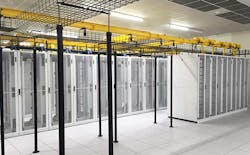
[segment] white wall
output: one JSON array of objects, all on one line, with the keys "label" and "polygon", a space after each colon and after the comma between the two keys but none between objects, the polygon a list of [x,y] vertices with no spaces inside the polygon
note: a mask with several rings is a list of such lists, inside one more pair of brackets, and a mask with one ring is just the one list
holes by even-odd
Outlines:
[{"label": "white wall", "polygon": [[229,33],[216,35],[208,36],[207,38],[215,39],[216,40],[221,41],[232,42],[241,44],[243,50],[244,49],[250,49],[250,31],[241,31],[243,32],[239,32]]}]

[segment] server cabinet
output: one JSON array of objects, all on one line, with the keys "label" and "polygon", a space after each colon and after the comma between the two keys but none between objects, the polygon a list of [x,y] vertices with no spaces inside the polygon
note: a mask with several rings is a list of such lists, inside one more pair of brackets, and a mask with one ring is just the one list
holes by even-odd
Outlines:
[{"label": "server cabinet", "polygon": [[232,93],[232,110],[235,110],[236,108],[236,101],[237,103],[236,98],[236,87],[237,83],[236,85],[237,81],[236,76],[237,75],[236,71],[237,67],[236,69],[237,66],[236,59],[233,59],[233,77],[232,82],[233,80],[232,85],[233,86]]},{"label": "server cabinet", "polygon": [[237,91],[236,96],[236,100],[237,98],[236,105],[236,109],[241,109],[241,100],[240,96],[241,92],[240,93],[241,89],[241,70],[242,72],[241,67],[241,59],[238,58],[237,61],[237,72],[236,70],[237,74],[237,84],[236,93]]},{"label": "server cabinet", "polygon": [[223,95],[222,91],[223,85],[222,86],[223,80],[222,81],[223,77],[222,70],[223,62],[222,60],[219,56],[217,59],[218,62],[217,63],[218,66],[217,67],[218,72],[217,70],[217,115],[219,115],[222,111],[223,107],[222,109],[222,93]]},{"label": "server cabinet", "polygon": [[94,117],[94,108],[93,110],[94,104],[94,76],[97,75],[93,73],[96,71],[94,64],[95,66],[94,56],[80,55],[76,55],[74,56],[75,62],[74,64],[75,68],[74,76],[75,78],[75,84],[74,88],[76,100],[75,99],[76,117],[76,121],[81,121],[91,119],[95,118]]},{"label": "server cabinet", "polygon": [[100,59],[100,68],[101,66],[100,70],[101,74],[100,73],[101,83],[101,110],[102,116],[107,116],[108,114],[108,91],[107,84],[108,86],[107,64],[107,57],[105,56],[101,56]]},{"label": "server cabinet", "polygon": [[229,112],[233,110],[232,99],[233,83],[233,58],[228,58],[228,70],[227,74],[228,72],[227,77],[228,88],[227,93],[227,112]]},{"label": "server cabinet", "polygon": [[[23,51],[19,52],[20,56],[20,60],[19,71],[20,75],[19,77],[21,82],[20,83],[20,109],[21,127],[21,131],[29,130],[34,128],[34,107],[33,109],[34,103],[34,86],[33,84],[34,80],[33,75],[34,77],[33,66],[33,52]],[[46,127],[47,120],[46,113],[47,115],[46,108],[46,92],[45,88],[46,83],[45,58],[45,54],[41,53],[37,53],[37,63],[36,67],[37,71],[37,108],[38,112],[37,116],[38,126],[39,128]]]},{"label": "server cabinet", "polygon": [[245,88],[244,86],[245,90],[244,93],[245,91],[244,101],[245,99],[245,107],[247,108],[249,103],[248,102],[248,92],[249,92],[248,88],[249,80],[248,82],[249,78],[248,76],[249,74],[249,61],[247,58],[245,61]]},{"label": "server cabinet", "polygon": [[5,132],[5,133],[10,134],[16,133],[17,131],[18,105],[18,101],[17,76],[18,78],[17,71],[17,63],[16,52],[4,49],[3,50],[2,62],[3,68],[3,94],[4,112]]},{"label": "server cabinet", "polygon": [[214,56],[210,56],[211,62],[211,67],[210,65],[211,71],[210,76],[211,74],[210,80],[211,78],[210,83],[210,99],[211,97],[210,102],[210,116],[215,116],[216,114],[216,98],[217,96],[216,91],[217,87],[216,82],[217,66],[217,58]]},{"label": "server cabinet", "polygon": [[168,73],[168,59],[166,58],[158,58],[157,61],[158,61],[157,64],[157,99],[158,107],[161,108],[166,108],[167,106],[167,101],[168,91],[167,87]]},{"label": "server cabinet", "polygon": [[[58,123],[59,114],[58,99],[58,66],[57,55],[55,54],[49,54],[49,92],[50,100],[49,113],[50,125],[57,125]],[[71,55],[65,54],[64,55],[64,94],[65,114],[65,123],[71,123],[72,121],[72,87],[71,68]]]},{"label": "server cabinet", "polygon": [[211,84],[210,79],[211,81],[211,74],[210,76],[211,72],[211,60],[209,56],[206,56],[205,63],[205,103],[204,101],[205,107],[205,118],[208,118],[210,115],[210,98],[211,100],[210,96],[211,92],[210,91]]},{"label": "server cabinet", "polygon": [[129,69],[130,67],[129,79],[131,80],[130,83],[130,98],[131,112],[135,112],[142,111],[143,109],[143,63],[142,58],[131,57],[130,60],[130,64]]},{"label": "server cabinet", "polygon": [[245,90],[244,86],[245,88],[245,59],[242,58],[241,61],[241,90],[239,91],[241,91],[240,95],[241,103],[241,108],[244,108],[245,106],[245,100],[244,99],[245,93],[244,88]]},{"label": "server cabinet", "polygon": [[33,102],[33,80],[33,62],[32,53],[27,53],[23,52],[21,53],[17,53],[20,54],[20,67],[19,71],[21,76],[19,77],[21,82],[20,96],[21,98],[21,107],[20,109],[21,111],[20,116],[21,114],[22,130],[28,130],[33,128]]},{"label": "server cabinet", "polygon": [[[194,98],[197,96],[197,101],[192,101],[196,104],[189,106],[195,108],[190,108],[186,114],[186,109],[182,108],[186,105],[182,103],[177,102],[176,105],[175,114],[181,119],[186,119],[199,122],[215,118],[214,116],[223,116],[223,115],[243,110],[245,110],[247,106],[247,91],[248,73],[248,64],[246,64],[247,59],[237,57],[206,55],[198,55],[198,59],[194,59],[194,55],[183,54],[182,62],[187,62],[191,59],[194,61],[199,61],[192,64],[184,63],[180,63],[180,60],[176,58],[175,61],[177,61],[176,66],[181,69],[185,69],[188,68],[190,72],[193,71],[191,75],[195,75],[190,80],[196,81],[196,76],[197,74],[197,93],[193,91],[192,97],[186,96],[187,91],[178,90],[178,88],[182,88],[186,89],[186,85],[176,81],[174,83],[177,88],[178,92],[173,97],[178,98],[181,94],[185,99]],[[180,75],[176,75],[178,80],[187,80]],[[197,70],[194,66],[194,64],[198,64]],[[190,85],[188,89],[193,89]],[[196,74],[196,70],[199,72]]]},{"label": "server cabinet", "polygon": [[205,56],[203,55],[199,55],[199,83],[198,85],[199,89],[199,99],[198,104],[199,102],[198,109],[198,120],[203,119],[205,115],[205,108],[204,104],[205,98]]},{"label": "server cabinet", "polygon": [[145,95],[144,99],[145,99],[144,103],[146,103],[146,110],[148,110],[153,109],[154,105],[154,97],[155,99],[154,90],[155,84],[154,80],[155,81],[154,77],[155,71],[155,59],[151,58],[145,58],[144,60],[145,64],[144,85],[144,97]]},{"label": "server cabinet", "polygon": [[126,57],[117,57],[117,81],[116,85],[117,95],[117,113],[120,114],[128,113],[129,92],[128,75],[128,58]]},{"label": "server cabinet", "polygon": [[227,61],[227,57],[223,57],[221,58],[223,62],[222,73],[223,78],[221,79],[223,79],[222,82],[223,86],[222,101],[222,105],[221,109],[222,111],[220,112],[225,113],[226,113],[227,105],[227,64],[228,66]]}]

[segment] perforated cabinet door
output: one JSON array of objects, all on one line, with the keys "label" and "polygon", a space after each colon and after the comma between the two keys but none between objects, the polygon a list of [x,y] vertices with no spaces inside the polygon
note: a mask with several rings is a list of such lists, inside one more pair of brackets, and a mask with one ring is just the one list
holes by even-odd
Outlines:
[{"label": "perforated cabinet door", "polygon": [[154,59],[149,58],[151,59],[146,59],[145,62],[146,67],[145,78],[146,79],[145,82],[144,87],[145,85],[146,95],[146,109],[148,110],[153,109],[154,101],[154,72],[155,72],[154,69]]},{"label": "perforated cabinet door", "polygon": [[247,108],[249,103],[248,102],[248,92],[249,92],[248,88],[248,84],[249,76],[248,78],[249,70],[249,60],[248,59],[244,60],[246,61],[245,64],[246,65],[245,68],[245,73],[246,71],[245,78],[245,94],[244,99],[245,97],[245,104],[246,102],[245,107]]},{"label": "perforated cabinet door", "polygon": [[236,65],[237,67],[236,59],[235,58],[231,58],[233,59],[233,76],[232,91],[232,110],[235,110],[236,108],[236,87],[237,89],[236,84],[237,80],[236,77],[236,73],[237,75],[236,70]]},{"label": "perforated cabinet door", "polygon": [[216,114],[216,87],[217,89],[216,79],[217,75],[216,77],[217,69],[216,70],[217,61],[216,56],[211,56],[211,61],[212,59],[211,64],[212,68],[211,77],[211,101],[210,112],[210,116],[215,116]]},{"label": "perforated cabinet door", "polygon": [[142,89],[143,85],[142,80],[142,69],[143,65],[141,59],[139,58],[131,58],[131,94],[132,108],[132,112],[142,111],[143,109],[143,102],[142,93],[143,95]]},{"label": "perforated cabinet door", "polygon": [[205,80],[204,82],[205,78],[205,56],[201,55],[199,57],[199,101],[198,116],[199,114],[198,119],[203,119],[204,117],[204,105],[205,101],[204,103],[205,99],[204,97],[205,95]]},{"label": "perforated cabinet door", "polygon": [[244,89],[245,85],[245,59],[241,59],[242,66],[241,67],[241,92],[240,96],[241,100],[241,108],[245,108],[245,101],[244,97],[245,93],[245,87]]},{"label": "perforated cabinet door", "polygon": [[32,129],[34,124],[33,121],[34,116],[33,115],[33,99],[34,101],[33,83],[34,79],[33,78],[33,57],[32,53],[22,53],[24,52],[20,53],[20,63],[21,81],[21,102],[22,124],[22,130],[27,130]]},{"label": "perforated cabinet door", "polygon": [[37,110],[38,114],[37,116],[38,126],[39,128],[46,127],[47,121],[47,115],[46,108],[47,110],[46,95],[46,69],[45,71],[46,65],[45,54],[43,53],[38,53],[37,56],[37,66],[36,64],[37,70],[36,68],[37,72]]},{"label": "perforated cabinet door", "polygon": [[222,105],[223,103],[222,108],[222,113],[226,113],[227,105],[227,58],[225,57],[222,58],[223,62],[223,97],[222,95],[223,100]]},{"label": "perforated cabinet door", "polygon": [[107,76],[107,58],[106,56],[102,56],[100,57],[101,69],[100,67],[101,73],[100,77],[101,79],[101,108],[102,116],[107,116],[108,114],[108,94],[107,83],[108,85]]},{"label": "perforated cabinet door", "polygon": [[117,81],[116,85],[117,93],[117,110],[118,114],[123,114],[128,112],[128,85],[127,87],[128,81],[128,73],[127,75],[128,69],[128,59],[123,57],[117,57]]},{"label": "perforated cabinet door", "polygon": [[80,121],[89,119],[93,119],[93,57],[91,56],[79,55],[81,56],[76,55],[75,58],[76,63],[75,64],[76,72],[75,70],[76,82],[76,97],[77,115],[77,121]]},{"label": "perforated cabinet door", "polygon": [[206,56],[205,67],[205,116],[207,119],[210,115],[210,85],[211,83],[210,84],[211,75],[210,77],[211,71],[211,66],[210,68],[211,61],[210,56]]},{"label": "perforated cabinet door", "polygon": [[167,106],[167,77],[168,79],[167,74],[167,63],[168,59],[166,58],[162,59],[158,59],[157,66],[157,71],[158,71],[157,75],[158,79],[157,84],[157,100],[159,108],[166,108]]},{"label": "perforated cabinet door", "polygon": [[217,59],[218,63],[217,70],[218,70],[217,73],[217,114],[218,116],[221,112],[222,110],[221,106],[222,108],[222,61],[221,57],[218,57]]},{"label": "perforated cabinet door", "polygon": [[3,94],[4,112],[5,132],[6,133],[13,133],[17,131],[17,124],[16,126],[17,120],[17,108],[16,97],[17,99],[16,88],[15,75],[17,74],[17,70],[15,68],[15,59],[14,52],[6,51],[3,49],[2,63],[3,67]]},{"label": "perforated cabinet door", "polygon": [[[50,72],[49,76],[50,82],[50,92],[51,98],[50,96],[51,115],[51,125],[57,125],[58,123],[59,112],[58,99],[58,66],[57,55],[51,54],[50,55]],[[71,123],[72,121],[72,102],[71,98],[72,93],[71,86],[71,60],[70,55],[64,55],[64,102],[65,110],[64,108],[65,114],[65,123]]]},{"label": "perforated cabinet door", "polygon": [[232,58],[228,58],[228,66],[227,71],[228,69],[227,74],[227,81],[228,85],[227,96],[227,112],[233,111],[232,110]]},{"label": "perforated cabinet door", "polygon": [[237,110],[240,109],[240,74],[241,70],[239,69],[241,68],[240,65],[241,67],[240,59],[236,58],[237,65],[236,76],[236,80],[237,78],[236,83],[236,108]]}]

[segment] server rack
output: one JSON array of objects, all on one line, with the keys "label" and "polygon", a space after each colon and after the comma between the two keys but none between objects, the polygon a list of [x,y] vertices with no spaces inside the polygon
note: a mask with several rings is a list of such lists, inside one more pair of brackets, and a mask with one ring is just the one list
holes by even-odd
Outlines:
[{"label": "server rack", "polygon": [[[58,77],[57,62],[57,55],[54,53],[49,53],[48,56],[48,73],[49,71],[48,80],[49,85],[48,89],[49,95],[48,94],[49,100],[49,128],[55,128],[58,124],[59,109],[58,108],[58,85],[57,81]],[[72,67],[71,69],[72,63],[72,55],[70,54],[64,54],[64,71],[65,69],[64,76],[64,84],[65,82],[64,89],[65,109],[65,123],[72,124],[73,122],[73,113],[72,92],[73,88],[72,71]]]},{"label": "server rack", "polygon": [[[177,61],[183,61],[184,63],[174,64],[177,65],[177,70],[185,68],[185,72],[190,72],[194,75],[192,76],[197,78],[192,79],[189,77],[190,82],[197,83],[197,92],[193,92],[189,97],[186,97],[184,92],[187,86],[182,86],[182,84],[178,83],[178,87],[182,88],[183,90],[177,88],[176,94],[183,95],[187,103],[180,103],[177,98],[179,97],[174,95],[174,101],[177,100],[173,105],[175,105],[175,117],[192,121],[199,122],[204,121],[233,113],[239,111],[246,110],[248,103],[247,99],[247,95],[248,87],[246,83],[248,82],[248,70],[245,68],[248,68],[248,59],[239,57],[219,56],[212,55],[182,54],[179,59],[177,56],[175,59]],[[188,61],[192,58],[198,64],[198,69],[196,69],[196,66],[188,64]],[[186,104],[191,106],[185,110],[187,111],[184,115],[183,107],[186,107]],[[176,75],[176,78],[180,80],[184,78],[180,75]],[[190,87],[190,91],[195,88]],[[196,56],[198,57],[197,59],[192,57]],[[197,100],[194,98],[197,94]]]},{"label": "server rack", "polygon": [[[13,50],[3,49],[3,56],[4,101],[5,111],[5,125],[7,137],[33,133],[34,124],[34,120],[33,108],[34,104],[33,75],[33,57],[32,50]],[[97,56],[90,54],[82,54],[64,53],[64,76],[65,90],[64,95],[65,101],[65,120],[66,126],[81,124],[92,121],[96,121],[98,116],[97,111],[98,107],[97,100]],[[149,92],[150,87],[153,91],[154,83],[151,78],[146,80],[145,76],[153,75],[152,70],[154,63],[154,58],[119,56],[117,58],[117,108],[119,115],[129,115],[146,111],[146,102],[143,98],[145,92]],[[58,127],[58,87],[57,80],[58,76],[57,67],[57,55],[53,52],[41,51],[37,53],[37,99],[38,119],[37,117],[39,131],[54,129]],[[159,58],[157,64],[159,69],[157,71],[157,106],[161,109],[167,108],[167,100],[168,90],[167,85],[168,75],[168,62],[166,58]],[[102,90],[101,95],[103,116],[107,116],[108,108],[107,96],[106,92],[107,86],[107,68],[106,55],[101,55],[101,86]],[[149,82],[149,88],[143,86],[145,82]],[[146,62],[149,64],[147,74],[146,71]]]},{"label": "server rack", "polygon": [[157,98],[158,108],[165,108],[167,107],[168,95],[168,74],[168,59],[167,57],[165,58],[158,58],[157,61],[158,61],[157,64]]},{"label": "server rack", "polygon": [[[18,101],[19,107],[19,122],[22,124],[19,124],[19,131],[25,133],[30,133],[34,127],[34,101],[33,80],[34,82],[33,75],[33,56],[32,52],[24,50],[25,51],[21,51],[17,52],[18,72],[19,76],[17,77],[20,82],[19,83],[18,89],[19,93],[19,103]],[[38,128],[46,128],[48,125],[47,115],[48,113],[47,109],[48,105],[47,106],[46,79],[47,74],[46,69],[46,57],[45,53],[38,53],[37,56],[37,67],[36,65],[37,71],[37,101],[38,115],[37,119],[38,123]]]},{"label": "server rack", "polygon": [[129,92],[130,96],[129,96],[131,108],[129,111],[132,112],[139,112],[145,110],[145,107],[143,103],[143,83],[144,63],[142,59],[142,58],[135,57],[131,57],[130,60],[129,65],[130,63],[129,69],[130,70],[129,72],[130,88]]},{"label": "server rack", "polygon": [[74,110],[75,114],[72,116],[76,117],[73,119],[77,121],[75,122],[78,122],[86,120],[91,120],[97,117],[97,113],[96,111],[97,107],[96,90],[97,89],[96,80],[97,73],[96,68],[96,56],[86,55],[73,55],[73,71],[72,73],[74,78],[72,79],[74,82],[73,93],[74,91],[74,101],[75,105],[74,106]]},{"label": "server rack", "polygon": [[18,131],[18,118],[19,120],[18,111],[18,98],[19,92],[17,88],[18,81],[17,78],[18,77],[17,72],[17,57],[15,51],[4,49],[3,52],[3,57],[2,61],[3,65],[3,88],[4,94],[3,99],[5,112],[4,110],[5,133],[6,133],[11,136],[17,135]]},{"label": "server rack", "polygon": [[117,57],[117,81],[116,85],[117,95],[117,113],[120,114],[127,114],[129,109],[129,79],[128,81],[129,64],[128,57]]},{"label": "server rack", "polygon": [[144,73],[143,77],[144,79],[143,86],[144,84],[143,90],[144,102],[142,103],[146,103],[146,105],[145,109],[148,110],[152,110],[154,106],[154,102],[155,98],[154,93],[155,81],[154,77],[155,71],[155,59],[151,58],[148,58],[144,59]]}]

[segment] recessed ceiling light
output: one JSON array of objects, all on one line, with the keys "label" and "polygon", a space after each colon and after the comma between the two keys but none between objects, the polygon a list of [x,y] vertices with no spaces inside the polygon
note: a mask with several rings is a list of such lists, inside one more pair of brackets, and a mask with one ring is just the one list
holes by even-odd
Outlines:
[{"label": "recessed ceiling light", "polygon": [[125,19],[138,22],[142,22],[145,20],[141,17],[135,16],[134,15],[130,15],[123,13],[115,12],[111,12],[111,16],[113,16]]}]

